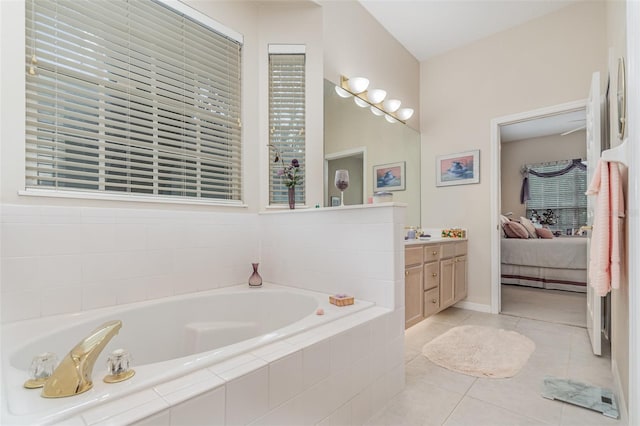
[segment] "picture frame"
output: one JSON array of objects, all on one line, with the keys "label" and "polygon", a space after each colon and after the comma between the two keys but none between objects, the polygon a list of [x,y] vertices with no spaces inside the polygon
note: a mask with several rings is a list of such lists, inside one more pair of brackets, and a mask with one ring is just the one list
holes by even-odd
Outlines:
[{"label": "picture frame", "polygon": [[374,192],[383,191],[402,191],[406,189],[406,178],[405,180],[406,173],[405,168],[406,162],[400,162],[377,165],[373,165],[373,184]]},{"label": "picture frame", "polygon": [[480,150],[473,150],[464,152],[446,155],[436,156],[436,187],[471,184],[479,183],[480,171],[479,154]]},{"label": "picture frame", "polygon": [[340,206],[340,197],[336,196],[331,196],[330,199],[330,204],[332,207],[339,206]]}]

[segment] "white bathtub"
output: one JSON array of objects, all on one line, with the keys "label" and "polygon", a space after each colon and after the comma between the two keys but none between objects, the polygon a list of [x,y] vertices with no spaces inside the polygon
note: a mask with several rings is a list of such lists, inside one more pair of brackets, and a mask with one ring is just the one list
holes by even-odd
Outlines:
[{"label": "white bathtub", "polygon": [[[368,309],[372,313],[360,321],[369,320],[391,311],[373,307],[372,303],[357,300],[355,305],[339,308],[328,303],[328,295],[266,284],[262,288],[249,290],[246,285],[141,303],[7,324],[2,329],[2,424],[50,424],[73,418],[80,424],[92,424],[83,413],[127,395],[130,400],[136,395],[142,395],[160,384],[254,353],[260,347],[293,338],[304,341],[304,333],[315,335],[313,330],[336,320],[345,328],[344,318]],[[103,322],[120,319],[123,325],[118,335],[114,337],[97,360],[93,373],[94,389],[76,396],[57,399],[40,398],[40,390],[27,390],[21,386],[28,377],[28,369],[33,356],[45,352],[55,352],[61,360],[71,348]],[[130,351],[136,373],[132,379],[118,384],[105,384],[102,379],[106,372],[106,359],[111,350],[124,348]],[[318,307],[324,308],[325,316],[315,315]]]}]

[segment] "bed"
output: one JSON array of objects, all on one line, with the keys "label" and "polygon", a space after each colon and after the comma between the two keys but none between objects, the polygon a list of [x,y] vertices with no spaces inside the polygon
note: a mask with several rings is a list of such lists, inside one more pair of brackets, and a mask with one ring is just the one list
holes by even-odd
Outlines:
[{"label": "bed", "polygon": [[578,292],[586,292],[587,278],[587,239],[583,237],[561,237],[550,239],[536,239],[502,238],[501,243],[501,283],[506,284],[521,285],[540,288],[563,290]]}]

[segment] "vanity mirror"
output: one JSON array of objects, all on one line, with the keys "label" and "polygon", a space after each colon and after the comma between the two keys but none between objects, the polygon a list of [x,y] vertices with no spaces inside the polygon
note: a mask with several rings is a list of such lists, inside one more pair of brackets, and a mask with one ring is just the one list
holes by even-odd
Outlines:
[{"label": "vanity mirror", "polygon": [[618,60],[617,91],[617,121],[618,137],[621,141],[624,139],[626,127],[626,78],[624,57],[620,57]]},{"label": "vanity mirror", "polygon": [[403,123],[389,123],[382,117],[375,115],[367,108],[357,106],[351,97],[342,99],[336,92],[334,83],[324,80],[324,156],[325,160],[324,175],[325,188],[324,193],[324,206],[331,206],[332,197],[340,197],[340,191],[335,188],[334,181],[336,169],[349,169],[350,185],[344,192],[344,205],[350,205],[367,203],[369,198],[373,196],[375,180],[374,171],[379,170],[381,165],[400,163],[404,165],[404,190],[384,189],[393,193],[393,201],[408,204],[406,225],[420,226],[420,138],[418,132]]}]

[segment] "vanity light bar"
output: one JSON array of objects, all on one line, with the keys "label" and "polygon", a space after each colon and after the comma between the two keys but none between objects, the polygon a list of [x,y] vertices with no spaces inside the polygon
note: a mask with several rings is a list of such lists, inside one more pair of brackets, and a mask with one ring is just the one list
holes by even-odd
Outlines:
[{"label": "vanity light bar", "polygon": [[[368,80],[361,77],[355,77],[350,79],[341,74],[340,79],[340,86],[336,88],[336,92],[342,97],[354,96],[354,99],[358,105],[363,107],[370,105],[372,113],[379,116],[384,115],[388,122],[393,123],[398,121],[404,124],[413,114],[414,110],[410,108],[399,108],[402,101],[395,99],[384,100],[386,95],[386,91],[379,89],[371,89],[372,95],[366,89],[368,86]],[[370,98],[376,100],[380,100],[376,103],[372,102]],[[359,91],[358,86],[365,88]],[[365,80],[367,84],[360,84],[360,82],[364,83]],[[359,84],[352,84],[355,82]]]}]

